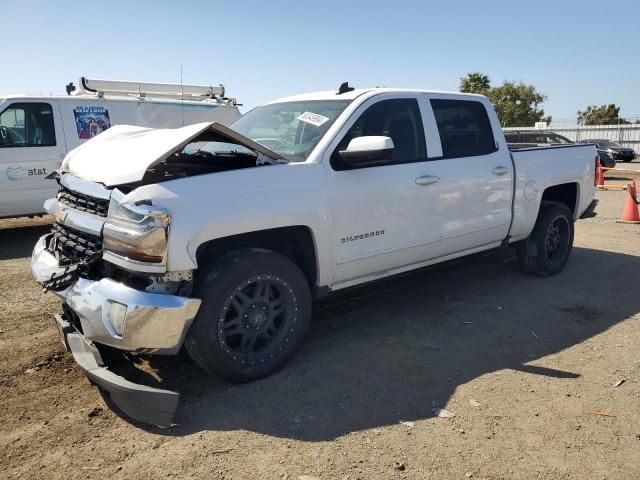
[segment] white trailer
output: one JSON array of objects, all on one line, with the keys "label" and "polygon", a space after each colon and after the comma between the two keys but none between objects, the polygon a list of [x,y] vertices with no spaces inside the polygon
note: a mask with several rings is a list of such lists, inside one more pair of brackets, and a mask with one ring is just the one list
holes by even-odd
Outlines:
[{"label": "white trailer", "polygon": [[224,86],[189,85],[131,82],[89,79],[81,77],[78,89],[71,84],[67,85],[67,96],[53,96],[0,95],[0,217],[44,214],[43,204],[46,199],[54,196],[59,187],[55,180],[47,177],[58,168],[67,153],[112,126],[122,124],[158,128],[175,128],[202,122],[214,121],[227,125],[241,116],[235,98],[226,98]]}]

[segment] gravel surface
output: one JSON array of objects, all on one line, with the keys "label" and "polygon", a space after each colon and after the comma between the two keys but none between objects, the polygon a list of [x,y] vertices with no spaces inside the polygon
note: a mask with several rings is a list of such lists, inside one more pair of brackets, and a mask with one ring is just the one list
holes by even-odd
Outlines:
[{"label": "gravel surface", "polygon": [[473,257],[338,294],[316,305],[313,327],[302,350],[281,372],[261,381],[236,386],[208,376],[192,364],[187,356],[138,359],[135,366],[115,357],[115,366],[137,380],[182,391],[183,395],[175,426],[164,430],[133,424],[112,411],[64,351],[51,320],[60,303],[50,294],[44,295],[28,273],[30,251],[37,238],[48,230],[47,219],[0,220],[0,478],[60,479],[81,478],[372,479],[380,478],[433,479],[640,479],[640,226],[615,223],[623,206],[626,192],[599,192],[598,217],[577,222],[574,252],[563,274],[548,279],[521,275],[510,251]]}]

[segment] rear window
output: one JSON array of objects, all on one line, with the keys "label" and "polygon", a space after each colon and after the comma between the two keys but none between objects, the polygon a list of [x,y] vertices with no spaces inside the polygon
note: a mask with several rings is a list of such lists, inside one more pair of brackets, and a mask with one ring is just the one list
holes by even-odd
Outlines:
[{"label": "rear window", "polygon": [[497,151],[488,115],[485,108],[481,103],[476,101],[434,99],[430,102],[434,113],[442,146],[444,158],[452,158],[484,155]]}]

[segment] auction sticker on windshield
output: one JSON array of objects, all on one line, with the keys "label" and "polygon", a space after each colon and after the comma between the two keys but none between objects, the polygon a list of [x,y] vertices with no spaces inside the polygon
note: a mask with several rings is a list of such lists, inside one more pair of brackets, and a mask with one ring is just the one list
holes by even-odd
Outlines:
[{"label": "auction sticker on windshield", "polygon": [[297,119],[304,122],[309,123],[315,126],[320,126],[330,119],[329,118],[318,114],[306,111],[299,116],[298,115]]}]

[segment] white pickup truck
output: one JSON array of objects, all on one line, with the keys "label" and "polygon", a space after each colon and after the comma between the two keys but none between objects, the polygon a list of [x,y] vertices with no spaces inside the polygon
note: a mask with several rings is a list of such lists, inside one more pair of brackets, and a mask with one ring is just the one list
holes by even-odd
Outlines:
[{"label": "white pickup truck", "polygon": [[380,88],[355,90],[343,84],[339,90],[301,95],[278,100],[252,110],[228,127],[213,123],[158,130],[116,125],[68,154],[59,172],[60,193],[44,205],[56,220],[52,232],[42,237],[34,248],[31,270],[36,280],[63,300],[63,314],[54,316],[63,341],[92,382],[108,392],[114,404],[133,419],[158,425],[169,425],[178,402],[178,393],[131,383],[103,365],[99,351],[104,345],[136,353],[175,354],[184,346],[198,365],[208,372],[237,382],[261,378],[282,367],[300,346],[310,323],[313,299],[350,286],[500,246],[515,245],[524,271],[549,276],[561,272],[571,253],[575,219],[593,214],[597,155],[593,145],[535,148],[509,151],[492,104],[480,95]]}]

